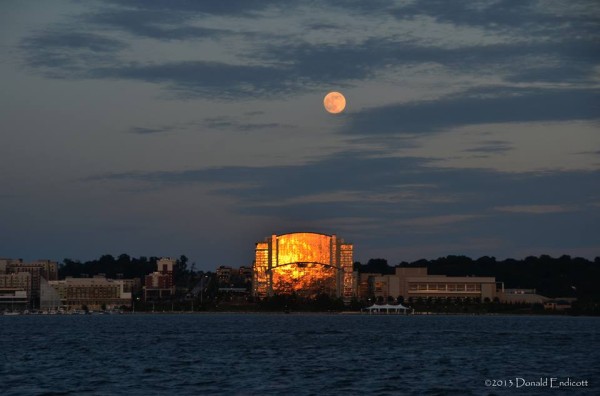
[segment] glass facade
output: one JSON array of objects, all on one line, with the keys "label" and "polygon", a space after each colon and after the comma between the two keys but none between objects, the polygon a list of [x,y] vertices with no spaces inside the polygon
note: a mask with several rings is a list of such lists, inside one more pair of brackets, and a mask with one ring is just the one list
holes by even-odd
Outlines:
[{"label": "glass facade", "polygon": [[323,293],[330,295],[337,295],[337,272],[336,268],[315,263],[296,263],[287,265],[279,266],[272,270],[273,280],[272,286],[273,292],[280,294],[289,294],[293,292],[304,297],[316,297],[316,295]]},{"label": "glass facade", "polygon": [[355,295],[355,277],[352,271],[353,257],[352,244],[345,243],[334,235],[330,235],[314,233],[292,233],[280,235],[273,235],[264,241],[256,243],[255,260],[253,270],[253,289],[255,296],[260,297],[276,294],[287,294],[294,293],[307,297],[313,297],[322,293],[343,298],[347,301]]},{"label": "glass facade", "polygon": [[430,293],[434,292],[455,293],[481,293],[481,283],[436,283],[410,282],[408,291],[413,292],[421,292]]}]

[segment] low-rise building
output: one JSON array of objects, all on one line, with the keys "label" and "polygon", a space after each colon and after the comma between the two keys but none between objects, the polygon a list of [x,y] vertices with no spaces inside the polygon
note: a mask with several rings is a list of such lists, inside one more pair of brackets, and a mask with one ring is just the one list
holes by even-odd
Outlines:
[{"label": "low-rise building", "polygon": [[27,309],[29,300],[28,296],[26,291],[22,290],[7,288],[0,288],[0,311],[23,311]]},{"label": "low-rise building", "polygon": [[498,297],[499,301],[503,303],[514,304],[544,304],[551,299],[550,298],[537,294],[536,289],[505,289],[498,293]]},{"label": "low-rise building", "polygon": [[371,297],[386,300],[390,297],[396,299],[401,297],[405,300],[420,298],[474,298],[483,300],[487,298],[491,300],[497,296],[497,285],[494,277],[454,277],[443,275],[428,275],[426,267],[396,267],[394,275],[368,274],[360,274],[359,288],[359,298],[365,299]]},{"label": "low-rise building", "polygon": [[551,299],[545,302],[544,303],[544,308],[547,310],[562,311],[567,310],[572,308],[572,303],[576,301],[578,299],[574,298],[557,298],[555,299]]},{"label": "low-rise building", "polygon": [[[76,278],[68,277],[64,280],[54,281],[49,281],[48,285],[52,287],[57,293],[61,303],[61,307],[68,309],[82,309],[86,307],[91,310],[109,309],[118,308],[123,306],[130,307],[132,302],[132,297],[131,292],[124,292],[125,287],[123,280],[117,280],[109,279],[99,276],[91,278]],[[44,300],[44,306],[48,302]],[[52,298],[52,295],[47,298]]]}]

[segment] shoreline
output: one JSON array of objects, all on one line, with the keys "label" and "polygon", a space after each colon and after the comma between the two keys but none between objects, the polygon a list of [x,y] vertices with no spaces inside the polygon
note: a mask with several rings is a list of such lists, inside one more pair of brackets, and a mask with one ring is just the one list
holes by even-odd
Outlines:
[{"label": "shoreline", "polygon": [[417,312],[408,314],[398,313],[372,313],[357,311],[321,312],[297,311],[288,312],[280,311],[176,311],[132,312],[112,313],[92,312],[87,314],[79,313],[25,313],[8,313],[0,314],[0,317],[9,316],[69,316],[123,316],[182,315],[283,315],[306,316],[400,316],[404,317],[415,316],[421,317],[442,316],[485,317],[489,316],[516,317],[585,317],[593,318],[599,316],[587,315],[576,315],[553,313],[543,313],[539,314],[531,313],[447,313],[425,312]]}]

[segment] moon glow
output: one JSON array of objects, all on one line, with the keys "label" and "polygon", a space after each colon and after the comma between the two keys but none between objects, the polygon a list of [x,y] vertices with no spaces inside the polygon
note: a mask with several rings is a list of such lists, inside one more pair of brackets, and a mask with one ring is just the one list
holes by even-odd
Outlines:
[{"label": "moon glow", "polygon": [[325,96],[323,101],[326,111],[332,114],[337,114],[342,112],[345,108],[346,104],[346,99],[341,93],[333,91],[335,92],[330,92]]}]

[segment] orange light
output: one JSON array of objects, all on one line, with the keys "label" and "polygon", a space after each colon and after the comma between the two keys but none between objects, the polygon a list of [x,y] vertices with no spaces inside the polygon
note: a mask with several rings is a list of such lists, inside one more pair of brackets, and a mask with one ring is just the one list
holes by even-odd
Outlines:
[{"label": "orange light", "polygon": [[295,293],[301,296],[314,297],[321,293],[333,296],[351,295],[353,286],[352,275],[352,245],[344,243],[334,235],[330,235],[314,233],[290,233],[292,234],[273,235],[263,242],[256,243],[256,253],[254,265],[254,275],[253,286],[255,295],[262,297],[272,294],[286,294]]},{"label": "orange light", "polygon": [[273,293],[286,294],[295,293],[307,297],[314,297],[319,294],[323,293],[328,294],[335,294],[336,288],[336,277],[337,269],[320,264],[314,263],[307,263],[301,267],[297,264],[291,264],[277,267],[272,270],[273,278]]}]

